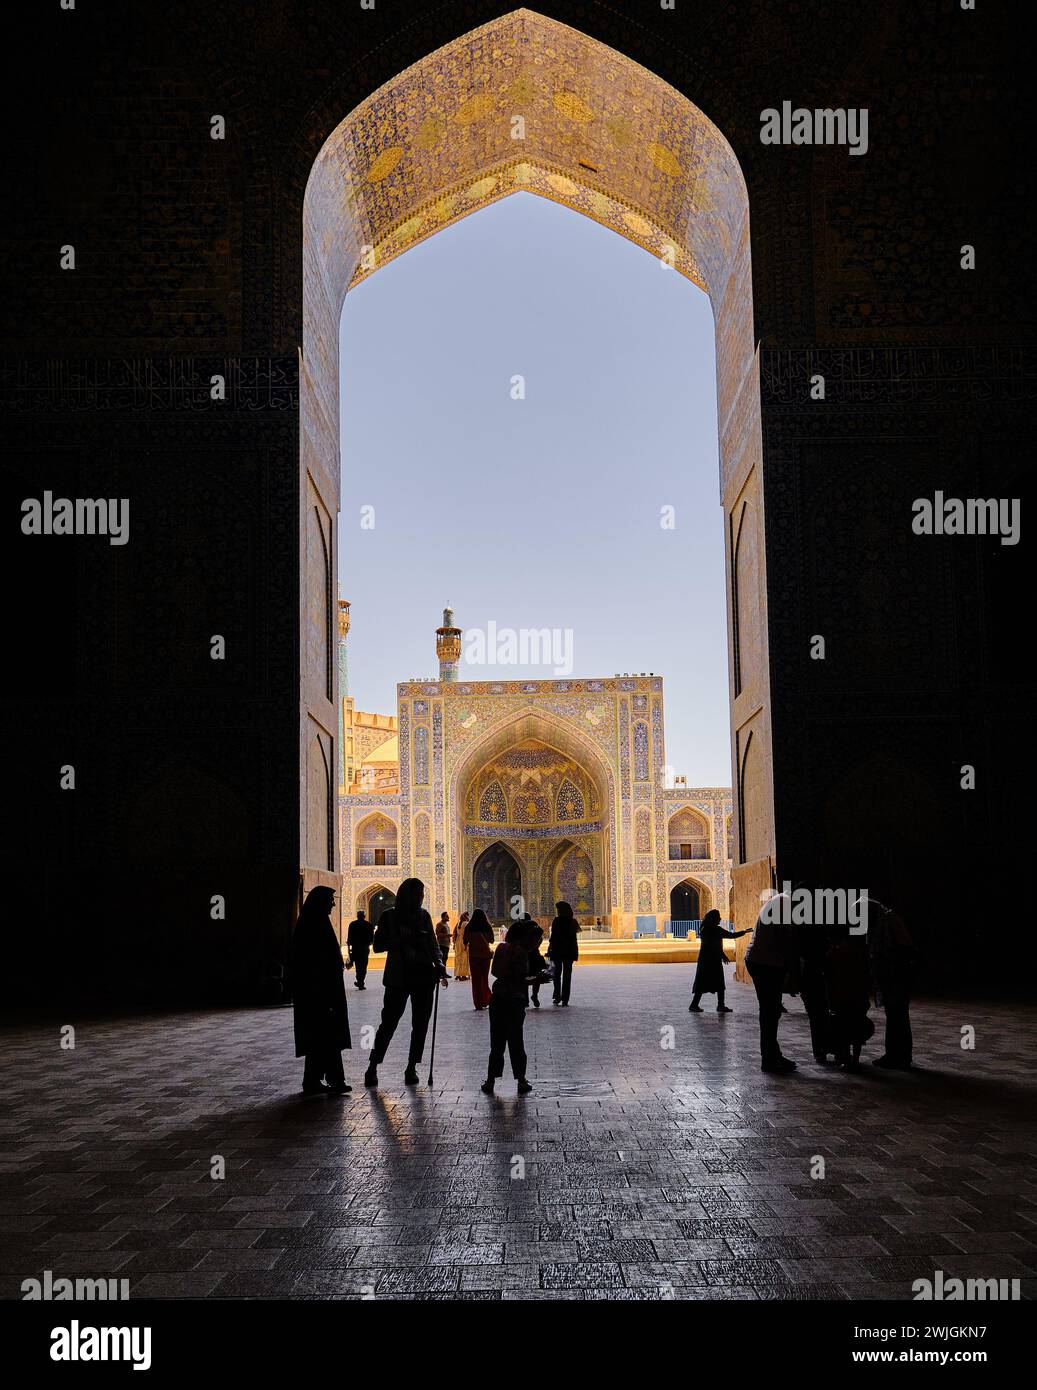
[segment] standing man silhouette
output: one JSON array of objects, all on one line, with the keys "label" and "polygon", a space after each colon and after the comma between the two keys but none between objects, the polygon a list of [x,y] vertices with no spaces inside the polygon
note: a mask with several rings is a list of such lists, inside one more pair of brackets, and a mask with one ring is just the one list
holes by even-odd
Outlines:
[{"label": "standing man silhouette", "polygon": [[356,919],[348,925],[347,944],[350,962],[354,965],[356,974],[355,986],[362,990],[366,988],[365,981],[368,968],[369,954],[374,935],[374,929],[368,921],[363,910],[359,910]]},{"label": "standing man silhouette", "polygon": [[443,911],[435,929],[436,938],[444,966],[446,966],[452,943],[452,936],[448,911]]},{"label": "standing man silhouette", "polygon": [[754,985],[758,1000],[761,1061],[761,1071],[783,1074],[796,1070],[796,1063],[782,1054],[778,1038],[778,1029],[783,1011],[782,997],[787,974],[795,969],[795,939],[789,920],[790,897],[786,894],[776,894],[764,902],[754,928],[752,938],[745,956],[745,965]]}]

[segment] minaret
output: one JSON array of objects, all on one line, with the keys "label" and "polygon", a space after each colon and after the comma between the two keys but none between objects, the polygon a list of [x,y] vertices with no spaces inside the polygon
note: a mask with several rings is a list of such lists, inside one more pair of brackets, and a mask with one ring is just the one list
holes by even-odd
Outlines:
[{"label": "minaret", "polygon": [[448,606],[443,611],[443,625],[436,630],[436,649],[439,660],[439,678],[441,682],[453,682],[457,680],[458,669],[461,653],[461,640],[462,630],[454,625],[453,609]]},{"label": "minaret", "polygon": [[348,676],[347,637],[350,627],[350,601],[338,598],[338,726],[339,752],[339,785],[343,788],[347,787],[346,768],[345,708],[348,695]]}]

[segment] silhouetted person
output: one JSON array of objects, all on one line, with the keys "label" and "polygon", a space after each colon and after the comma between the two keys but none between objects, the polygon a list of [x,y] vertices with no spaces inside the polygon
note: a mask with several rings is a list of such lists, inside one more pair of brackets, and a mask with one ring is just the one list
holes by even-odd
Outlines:
[{"label": "silhouetted person", "polygon": [[374,935],[374,929],[362,910],[357,912],[357,917],[349,926],[347,932],[347,945],[350,958],[355,968],[356,976],[355,983],[357,988],[365,990],[370,950]]},{"label": "silhouetted person", "polygon": [[464,940],[464,934],[470,919],[470,913],[463,911],[453,932],[454,976],[456,980],[467,980],[470,976],[470,967],[468,950]]},{"label": "silhouetted person", "polygon": [[831,1021],[824,965],[826,949],[831,939],[831,932],[823,926],[806,924],[792,928],[800,973],[800,992],[809,1021],[812,1052],[815,1060],[821,1063],[827,1062],[832,1048]]},{"label": "silhouetted person", "polygon": [[490,1048],[487,1077],[480,1088],[484,1093],[493,1094],[495,1081],[503,1075],[505,1052],[507,1048],[519,1095],[526,1094],[533,1089],[526,1077],[526,1056],[523,1039],[523,1030],[530,971],[528,949],[532,944],[532,922],[523,920],[513,923],[493,955],[492,970],[494,981],[489,1009],[490,1029]]},{"label": "silhouetted person", "polygon": [[846,1068],[858,1068],[862,1046],[874,1034],[874,1026],[868,1015],[871,979],[866,939],[861,936],[852,936],[845,927],[831,932],[832,940],[824,955],[824,971],[830,1012],[831,1046],[837,1060]]},{"label": "silhouetted person", "polygon": [[326,1091],[342,1095],[352,1089],[345,1083],[341,1053],[351,1045],[341,949],[330,915],[335,903],[335,890],[319,886],[310,890],[301,908],[292,939],[291,959],[296,1055],[304,1057],[303,1091],[307,1096]]},{"label": "silhouetted person", "polygon": [[389,1044],[409,1001],[411,1008],[411,1034],[405,1084],[418,1084],[416,1065],[421,1060],[437,982],[446,987],[448,977],[437,943],[430,916],[423,908],[424,886],[420,880],[412,878],[403,882],[398,889],[394,907],[382,913],[374,933],[373,950],[388,952],[383,975],[385,992],[381,1018],[364,1081],[367,1086],[378,1085],[377,1067],[383,1060]]},{"label": "silhouetted person", "polygon": [[885,1014],[884,1055],[874,1060],[874,1065],[888,1069],[910,1069],[912,1065],[913,1045],[909,1008],[916,962],[916,951],[911,935],[903,921],[895,911],[874,899],[867,899],[867,943],[873,978],[878,997]]},{"label": "silhouetted person", "polygon": [[796,1064],[782,1055],[777,1035],[783,1009],[782,996],[787,973],[795,971],[795,944],[791,927],[782,921],[782,906],[787,907],[790,901],[786,895],[777,895],[764,903],[754,928],[751,941],[745,956],[745,965],[753,981],[758,1000],[761,1060],[761,1069],[766,1072],[785,1073],[795,1070]]},{"label": "silhouetted person", "polygon": [[568,1007],[570,996],[573,963],[579,958],[578,935],[581,929],[574,916],[571,905],[564,900],[556,903],[556,916],[552,922],[547,954],[554,967],[553,1004]]},{"label": "silhouetted person", "polygon": [[483,910],[476,908],[465,930],[464,941],[468,951],[474,1007],[478,1012],[488,1007],[491,996],[489,973],[493,950],[493,930]]},{"label": "silhouetted person", "polygon": [[733,1011],[725,1004],[725,980],[724,969],[725,959],[723,946],[724,940],[734,940],[748,934],[748,929],[741,931],[725,930],[722,926],[719,910],[711,909],[702,920],[699,933],[700,943],[697,967],[693,985],[693,1000],[688,1010],[701,1012],[700,1001],[703,994],[716,993],[718,997],[717,1012],[725,1013]]},{"label": "silhouetted person", "polygon": [[452,944],[452,936],[448,911],[443,911],[435,929],[436,939],[445,968]]},{"label": "silhouetted person", "polygon": [[522,922],[528,931],[528,946],[530,983],[529,991],[534,1009],[540,1007],[539,990],[547,974],[546,963],[540,949],[544,936],[543,930],[527,911],[523,916]]}]

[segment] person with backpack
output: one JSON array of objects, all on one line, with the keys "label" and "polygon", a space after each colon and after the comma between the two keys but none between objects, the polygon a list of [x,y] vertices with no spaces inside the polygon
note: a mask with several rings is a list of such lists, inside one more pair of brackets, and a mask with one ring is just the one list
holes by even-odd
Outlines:
[{"label": "person with backpack", "polygon": [[383,973],[384,999],[382,1012],[364,1082],[370,1088],[378,1085],[377,1069],[383,1060],[394,1033],[409,1003],[411,1010],[411,1032],[407,1066],[404,1077],[405,1085],[419,1084],[416,1066],[421,1060],[437,984],[447,987],[448,975],[438,946],[430,915],[423,909],[424,883],[412,877],[399,886],[394,907],[382,913],[374,933],[373,950],[388,953]]}]

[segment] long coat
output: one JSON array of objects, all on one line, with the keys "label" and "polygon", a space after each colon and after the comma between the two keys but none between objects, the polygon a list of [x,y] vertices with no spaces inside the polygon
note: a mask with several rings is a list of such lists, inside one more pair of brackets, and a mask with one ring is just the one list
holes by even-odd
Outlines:
[{"label": "long coat", "polygon": [[725,990],[724,961],[725,961],[723,943],[725,939],[733,939],[744,934],[725,930],[718,924],[711,927],[704,927],[701,932],[699,953],[693,988],[694,994],[716,993]]},{"label": "long coat", "polygon": [[299,920],[293,937],[291,959],[296,1057],[350,1048],[351,1044],[341,950],[329,916],[325,914]]},{"label": "long coat", "polygon": [[547,955],[554,961],[565,962],[574,962],[579,958],[578,935],[580,928],[574,917],[555,917],[552,922]]}]

